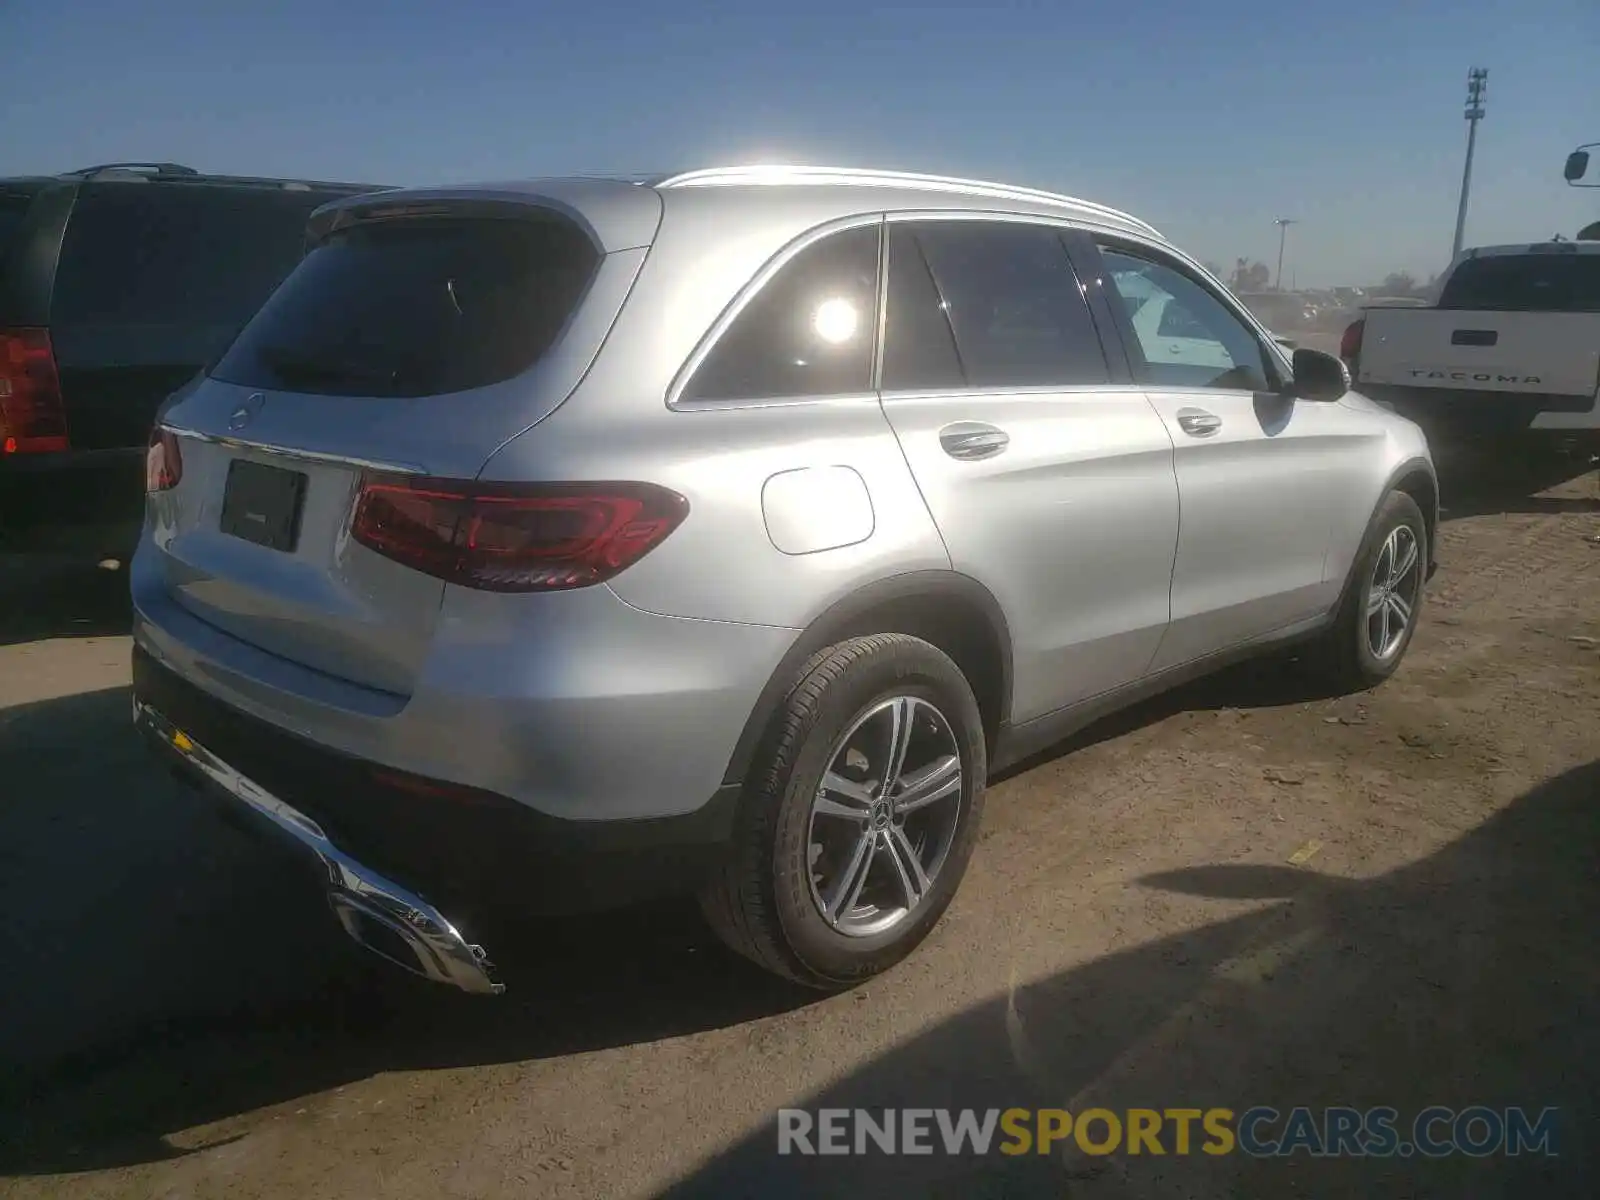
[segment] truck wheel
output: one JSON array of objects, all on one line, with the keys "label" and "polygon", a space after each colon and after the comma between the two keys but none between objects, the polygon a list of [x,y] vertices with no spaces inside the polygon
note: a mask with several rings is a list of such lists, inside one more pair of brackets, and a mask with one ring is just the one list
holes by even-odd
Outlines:
[{"label": "truck wheel", "polygon": [[1420,615],[1429,554],[1426,525],[1420,508],[1412,497],[1400,491],[1390,491],[1370,526],[1354,565],[1339,612],[1320,646],[1323,671],[1342,691],[1360,691],[1384,681],[1396,671],[1408,648]]},{"label": "truck wheel", "polygon": [[701,893],[701,905],[712,927],[729,946],[769,970],[819,989],[841,989],[883,971],[910,953],[937,923],[964,874],[979,828],[987,767],[981,719],[971,687],[951,659],[926,641],[902,634],[879,634],[844,641],[819,653],[807,665],[777,716],[754,765],[736,825],[734,853]]}]

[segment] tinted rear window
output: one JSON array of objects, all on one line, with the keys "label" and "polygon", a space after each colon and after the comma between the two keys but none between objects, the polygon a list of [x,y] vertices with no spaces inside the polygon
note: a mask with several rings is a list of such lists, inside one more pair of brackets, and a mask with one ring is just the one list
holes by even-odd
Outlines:
[{"label": "tinted rear window", "polygon": [[52,323],[71,325],[200,325],[237,327],[250,317],[301,257],[308,214],[330,198],[329,194],[234,187],[133,183],[86,184],[80,191],[65,233],[53,291]]},{"label": "tinted rear window", "polygon": [[218,379],[251,387],[338,395],[417,396],[483,387],[510,378],[531,366],[554,342],[578,302],[599,260],[592,242],[568,220],[553,216],[513,219],[413,218],[368,222],[338,232],[311,251],[238,338],[212,373]]},{"label": "tinted rear window", "polygon": [[1518,255],[1493,255],[1463,261],[1448,278],[1439,301],[1439,308],[1518,312],[1523,311],[1600,312],[1600,254],[1549,253]]}]

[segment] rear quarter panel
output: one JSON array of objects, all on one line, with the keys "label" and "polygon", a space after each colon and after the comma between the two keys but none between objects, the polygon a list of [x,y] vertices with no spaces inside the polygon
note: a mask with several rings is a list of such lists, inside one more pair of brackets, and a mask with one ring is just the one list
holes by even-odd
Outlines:
[{"label": "rear quarter panel", "polygon": [[[658,614],[802,628],[840,598],[881,577],[911,571],[950,568],[950,561],[875,393],[825,399],[668,407],[673,383],[722,314],[773,257],[820,225],[875,217],[880,199],[866,189],[845,212],[836,200],[783,189],[742,191],[736,201],[714,189],[664,190],[664,217],[648,258],[598,357],[569,402],[500,449],[483,468],[484,479],[639,480],[670,487],[689,499],[690,512],[682,527],[610,585],[625,602]],[[849,467],[861,478],[871,509],[871,533],[860,540],[829,536],[825,528],[798,538],[792,511],[777,538],[791,551],[813,544],[828,548],[788,554],[775,543],[763,511],[763,492],[773,477],[805,468]],[[856,527],[856,517],[818,511],[818,520]]]},{"label": "rear quarter panel", "polygon": [[[484,469],[486,479],[642,480],[669,487],[687,498],[690,512],[678,530],[609,585],[630,605],[664,615],[802,628],[837,600],[875,579],[904,572],[950,568],[949,558],[875,396],[729,409],[672,411],[641,396],[636,417],[619,425],[604,418],[605,406],[589,407],[581,394],[551,418],[501,450]],[[870,504],[870,528],[863,539],[827,535],[830,528],[860,532],[856,502],[844,517],[819,504],[813,550],[795,533],[795,512],[770,528],[762,497],[773,478],[808,468],[848,467],[861,479]]]}]

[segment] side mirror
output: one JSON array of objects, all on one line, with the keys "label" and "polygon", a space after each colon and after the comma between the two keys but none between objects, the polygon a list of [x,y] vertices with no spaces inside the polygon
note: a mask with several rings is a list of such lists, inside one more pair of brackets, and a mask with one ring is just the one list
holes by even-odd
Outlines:
[{"label": "side mirror", "polygon": [[1569,183],[1576,183],[1583,179],[1588,169],[1590,158],[1589,151],[1580,149],[1570,153],[1565,162],[1564,171],[1564,179]]},{"label": "side mirror", "polygon": [[1341,360],[1329,354],[1302,346],[1293,351],[1293,377],[1292,392],[1296,397],[1314,401],[1336,401],[1350,391],[1352,381],[1349,370]]}]

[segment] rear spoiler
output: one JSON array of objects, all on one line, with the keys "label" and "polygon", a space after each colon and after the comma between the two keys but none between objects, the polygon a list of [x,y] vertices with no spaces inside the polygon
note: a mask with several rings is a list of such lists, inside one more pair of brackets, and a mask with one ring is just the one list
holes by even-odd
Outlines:
[{"label": "rear spoiler", "polygon": [[580,226],[603,254],[648,246],[654,241],[664,205],[657,190],[621,180],[552,179],[529,182],[432,189],[401,189],[333,200],[312,212],[307,225],[307,247],[313,246],[334,232],[365,221],[414,218],[439,215],[474,216],[490,219],[536,219],[554,212]]}]

